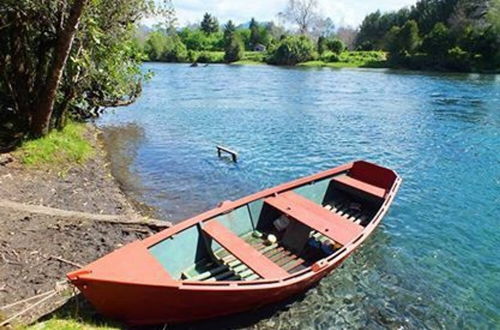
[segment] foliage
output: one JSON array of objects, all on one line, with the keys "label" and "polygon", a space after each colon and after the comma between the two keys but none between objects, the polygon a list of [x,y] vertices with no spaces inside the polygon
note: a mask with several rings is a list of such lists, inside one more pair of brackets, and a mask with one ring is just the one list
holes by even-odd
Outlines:
[{"label": "foliage", "polygon": [[448,68],[458,71],[468,71],[468,70],[470,66],[470,54],[467,52],[461,49],[461,48],[457,46],[448,50],[447,63]]},{"label": "foliage", "polygon": [[200,25],[201,30],[206,34],[210,34],[215,33],[219,31],[219,26],[218,21],[215,17],[210,15],[209,13],[205,13],[202,21]]},{"label": "foliage", "polygon": [[448,28],[443,23],[439,22],[434,27],[429,34],[426,35],[423,41],[422,46],[422,50],[429,55],[437,56],[441,58],[447,55],[448,51],[452,45],[453,41]]},{"label": "foliage", "polygon": [[238,61],[242,59],[244,54],[244,47],[243,43],[236,34],[231,34],[225,48],[224,60],[228,63]]},{"label": "foliage", "polygon": [[268,59],[268,63],[272,64],[285,65],[295,65],[298,63],[307,61],[313,59],[315,55],[315,48],[313,43],[308,37],[304,36],[288,36],[280,41],[275,49],[271,51],[270,55]]},{"label": "foliage", "polygon": [[223,33],[224,43],[225,47],[230,43],[231,39],[234,35],[236,31],[236,28],[232,21],[230,19],[224,27],[224,35]]},{"label": "foliage", "polygon": [[94,152],[93,148],[85,137],[86,131],[86,127],[82,124],[70,122],[61,130],[55,130],[42,138],[25,142],[15,153],[20,159],[22,163],[32,166],[42,166],[46,165],[57,166],[77,163],[82,164],[92,156]]},{"label": "foliage", "polygon": [[344,43],[340,40],[337,38],[333,38],[327,41],[327,49],[335,53],[339,54],[344,51],[345,47]]},{"label": "foliage", "polygon": [[384,49],[390,51],[390,57],[392,65],[421,69],[430,69],[434,68],[458,71],[483,70],[496,71],[500,70],[500,0],[420,0],[409,9],[403,9],[397,12],[384,13],[376,12],[366,16],[360,28],[356,43],[358,49]]},{"label": "foliage", "polygon": [[145,43],[144,50],[149,60],[153,61],[176,62],[183,62],[188,59],[188,55],[186,46],[185,46],[177,35],[167,35],[161,31],[156,31],[151,33]]},{"label": "foliage", "polygon": [[321,36],[318,38],[317,47],[318,53],[321,54],[326,51],[331,51],[335,53],[339,54],[344,51],[346,47],[345,46],[343,42],[339,39],[334,37],[332,38],[328,38]]},{"label": "foliage", "polygon": [[299,64],[300,66],[315,67],[332,67],[336,68],[351,67],[365,67],[378,68],[386,66],[386,53],[379,51],[345,51],[340,54],[337,54],[330,51],[327,51],[320,56],[318,61],[310,61]]},{"label": "foliage", "polygon": [[370,14],[365,17],[360,27],[359,32],[357,35],[355,43],[356,47],[361,50],[366,50],[383,49],[383,39],[387,32],[394,26],[402,26],[409,18],[410,14],[407,9],[402,9],[396,12],[387,13],[383,14],[379,11]]},{"label": "foliage", "polygon": [[249,42],[251,47],[253,48],[254,47],[260,42],[260,32],[259,27],[257,22],[253,17],[250,22],[249,28],[250,30],[250,38]]},{"label": "foliage", "polygon": [[317,50],[320,55],[324,53],[324,52],[328,50],[327,45],[327,38],[323,36],[320,36],[317,41]]},{"label": "foliage", "polygon": [[224,63],[224,54],[226,53],[219,51],[203,51],[198,53],[196,62],[197,61],[201,63]]},{"label": "foliage", "polygon": [[215,51],[223,49],[223,33],[219,32],[215,32],[210,34],[206,34],[202,29],[196,29],[184,28],[179,34],[180,39],[184,43],[188,50],[205,51]]},{"label": "foliage", "polygon": [[[46,0],[5,0],[0,2],[0,45],[0,65],[2,72],[0,79],[0,117],[4,117],[5,113],[13,114],[19,125],[18,129],[23,133],[29,133],[33,136],[39,136],[56,127],[63,127],[67,117],[87,118],[99,114],[101,107],[116,105],[133,101],[140,91],[140,82],[143,77],[139,69],[142,57],[133,41],[135,29],[133,23],[140,18],[149,7],[149,1],[145,0],[92,1]],[[77,24],[77,30],[71,29],[70,19]],[[81,16],[75,11],[77,4],[81,10]]]}]

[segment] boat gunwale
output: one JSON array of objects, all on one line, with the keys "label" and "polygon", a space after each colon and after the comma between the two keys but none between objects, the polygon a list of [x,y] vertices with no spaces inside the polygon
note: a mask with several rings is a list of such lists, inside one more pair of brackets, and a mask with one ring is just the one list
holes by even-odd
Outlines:
[{"label": "boat gunwale", "polygon": [[[264,286],[276,284],[292,284],[296,282],[300,282],[307,278],[320,273],[325,270],[329,269],[336,264],[339,263],[351,253],[368,238],[378,225],[389,209],[402,181],[401,177],[394,171],[393,171],[396,176],[395,180],[383,203],[374,217],[361,233],[349,243],[333,254],[325,258],[319,260],[315,263],[321,262],[325,264],[317,271],[312,270],[312,265],[298,272],[294,273],[289,276],[277,279],[262,279],[250,281],[225,281],[211,282],[191,281],[187,280],[179,281],[180,285],[179,289],[191,289],[199,290],[200,287],[217,287],[217,289],[228,288],[232,289],[236,287],[248,287],[257,286],[262,289]],[[293,278],[297,280],[292,282]]]}]

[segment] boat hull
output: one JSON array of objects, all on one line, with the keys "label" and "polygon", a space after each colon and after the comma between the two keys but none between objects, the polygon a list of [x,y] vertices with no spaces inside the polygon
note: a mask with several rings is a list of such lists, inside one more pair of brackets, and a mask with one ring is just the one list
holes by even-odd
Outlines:
[{"label": "boat hull", "polygon": [[[350,255],[371,235],[387,212],[401,184],[401,178],[393,171],[362,161],[343,165],[336,168],[290,182],[243,198],[237,201],[222,203],[219,207],[187,220],[141,241],[135,241],[68,275],[69,280],[74,284],[101,314],[131,325],[142,325],[190,322],[243,312],[292,298],[310,288],[340,265]],[[287,211],[296,213],[306,202],[288,194],[288,191],[325,179],[329,179],[347,171],[353,172],[353,176],[342,180],[357,179],[363,181],[356,186],[363,188],[368,185],[376,187],[369,190],[371,194],[378,194],[379,188],[383,188],[384,194],[377,212],[369,222],[332,254],[301,270],[280,276],[272,274],[270,276],[248,281],[214,281],[206,282],[187,279],[180,279],[171,275],[149,250],[160,242],[166,242],[185,230],[197,226],[210,235],[220,234],[220,226],[210,226],[210,222],[216,217],[258,200],[269,201],[272,205],[281,200],[276,196],[286,196],[281,202],[293,197],[297,204]],[[252,251],[246,254],[240,252],[238,258],[246,260],[248,265],[253,265],[256,272],[259,268],[252,259]],[[300,216],[312,218],[325,213],[323,207],[319,206],[320,211],[310,207],[311,213],[305,211]],[[324,220],[316,219],[317,224],[310,220],[311,226],[326,225]],[[171,261],[176,251],[172,251],[172,255],[166,254],[165,259]],[[231,246],[226,239],[225,248],[231,250]],[[324,231],[328,234],[328,226]],[[331,232],[336,232],[334,227]]]},{"label": "boat hull", "polygon": [[345,258],[338,262],[305,279],[299,279],[293,282],[273,284],[267,286],[232,288],[206,288],[195,286],[168,287],[139,285],[126,283],[104,282],[87,282],[86,288],[81,288],[84,295],[100,313],[110,318],[122,321],[130,325],[139,325],[190,322],[244,312],[283,301],[307,291],[341,264]]}]

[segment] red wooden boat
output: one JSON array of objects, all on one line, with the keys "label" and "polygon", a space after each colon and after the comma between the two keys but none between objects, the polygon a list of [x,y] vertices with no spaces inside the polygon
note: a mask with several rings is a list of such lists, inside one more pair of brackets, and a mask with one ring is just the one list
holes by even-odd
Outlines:
[{"label": "red wooden boat", "polygon": [[68,274],[68,278],[103,315],[134,325],[185,322],[215,317],[248,310],[280,301],[306,290],[337,267],[371,234],[387,211],[402,180],[394,171],[363,161],[357,161],[345,165],[268,189],[238,200],[223,202],[220,206],[160,232],[148,238],[131,243],[78,270]]}]

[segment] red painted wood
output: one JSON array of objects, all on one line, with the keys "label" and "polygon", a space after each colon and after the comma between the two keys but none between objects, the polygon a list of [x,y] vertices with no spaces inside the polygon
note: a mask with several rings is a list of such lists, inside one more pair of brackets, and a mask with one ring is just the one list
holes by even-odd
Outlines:
[{"label": "red painted wood", "polygon": [[274,279],[283,277],[289,275],[286,271],[274,263],[254,248],[232,232],[215,219],[203,225],[203,231],[218,242],[222,246],[260,276],[265,279]]},{"label": "red painted wood", "polygon": [[[67,274],[68,279],[74,284],[101,314],[131,325],[145,325],[184,322],[199,320],[242,312],[283,300],[306,290],[336,268],[364,242],[376,228],[388,210],[401,183],[401,179],[393,171],[365,162],[354,162],[262,191],[233,202],[227,202],[216,208],[194,217],[140,241],[129,244],[74,272]],[[251,281],[229,281],[203,282],[175,279],[171,278],[149,252],[148,248],[192,226],[211,222],[214,217],[251,202],[285,192],[311,182],[332,177],[347,172],[354,178],[386,189],[387,195],[380,208],[370,222],[364,227],[361,238],[351,242],[335,253],[306,268],[277,279],[259,279]],[[350,171],[357,164],[361,164],[355,172]],[[320,261],[322,267],[316,267]]]},{"label": "red painted wood", "polygon": [[392,187],[398,175],[393,171],[365,161],[357,161],[353,163],[352,167],[349,171],[349,176],[369,184],[388,190]]},{"label": "red painted wood", "polygon": [[321,206],[291,191],[276,196],[265,199],[265,203],[269,204],[284,213],[328,237],[338,243],[345,245],[358,236],[364,228],[348,220],[325,209]]},{"label": "red painted wood", "polygon": [[384,198],[386,193],[385,189],[378,187],[362,181],[351,177],[346,175],[341,175],[333,178],[332,180],[345,185],[362,191],[379,198]]}]

